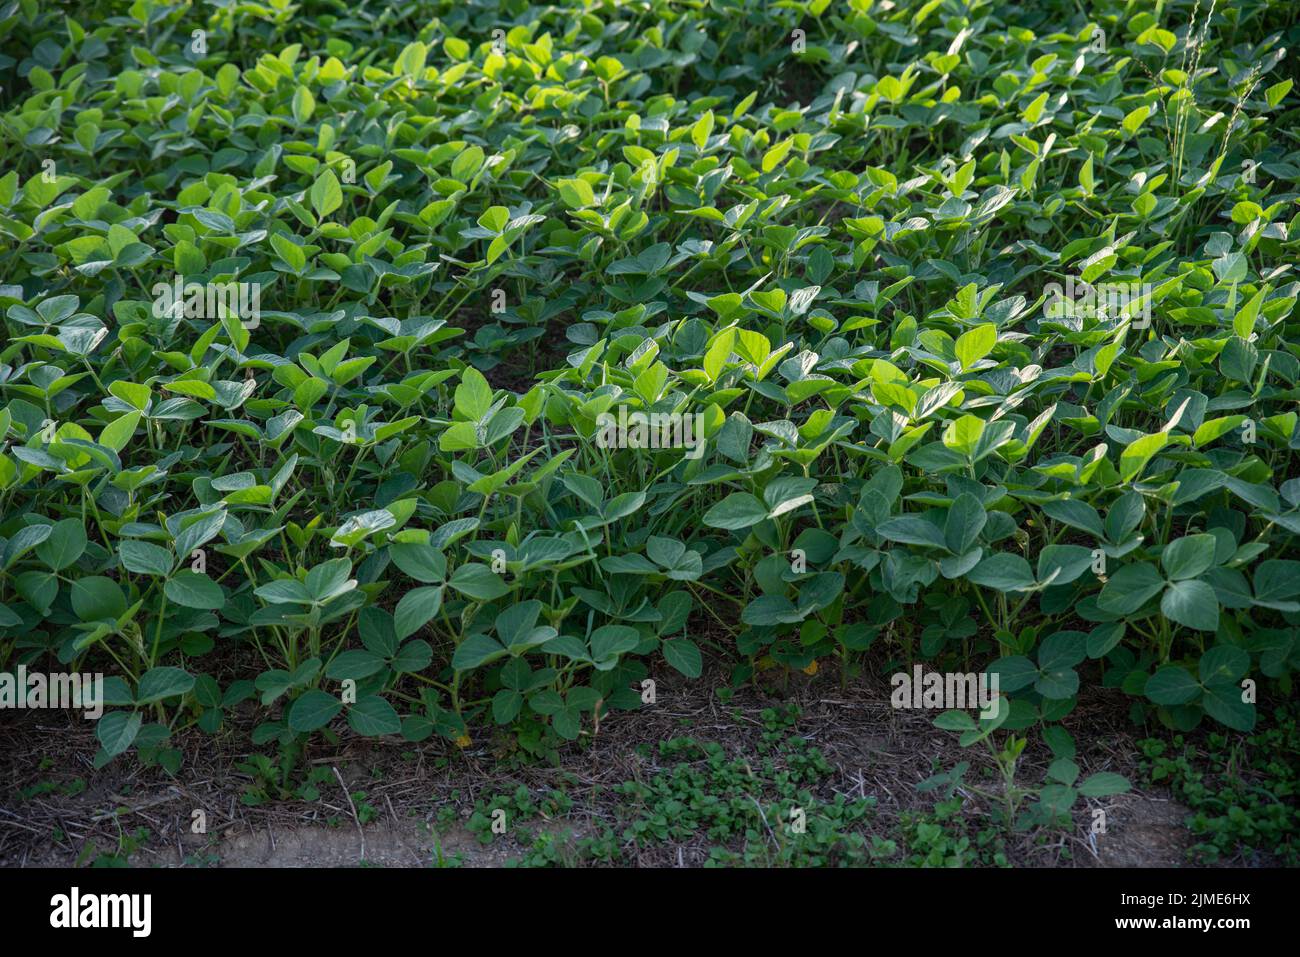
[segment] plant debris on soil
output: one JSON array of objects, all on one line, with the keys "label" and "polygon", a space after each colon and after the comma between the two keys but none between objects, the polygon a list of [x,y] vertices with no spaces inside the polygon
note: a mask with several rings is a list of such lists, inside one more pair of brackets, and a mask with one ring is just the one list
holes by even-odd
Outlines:
[{"label": "plant debris on soil", "polygon": [[[873,813],[861,833],[902,843],[893,863],[903,863],[907,842],[900,838],[899,817],[927,813],[935,803],[916,788],[934,770],[954,765],[966,753],[922,715],[891,709],[886,686],[866,678],[841,691],[803,680],[784,698],[745,689],[725,703],[698,682],[674,681],[661,689],[660,705],[633,718],[612,718],[586,748],[565,752],[559,767],[511,762],[490,740],[465,748],[356,741],[303,756],[309,766],[338,769],[348,792],[330,774],[317,800],[245,804],[241,799],[248,776],[236,770],[242,756],[232,751],[213,754],[202,736],[194,736],[194,770],[177,779],[157,770],[119,768],[94,776],[92,733],[80,722],[62,722],[59,715],[29,715],[0,727],[0,866],[61,866],[102,860],[141,866],[382,866],[386,867],[503,866],[525,858],[536,834],[554,835],[568,850],[567,863],[700,867],[709,861],[714,842],[706,834],[637,846],[618,837],[628,819],[628,804],[615,790],[626,781],[645,781],[676,763],[637,746],[683,738],[719,744],[729,757],[761,765],[760,743],[774,712],[798,715],[789,731],[818,749],[833,770],[816,786],[819,797],[873,798]],[[1183,822],[1188,811],[1157,786],[1097,801],[1108,814],[1107,834],[1089,836],[1089,809],[1078,809],[1074,829],[1042,844],[1028,835],[1007,845],[1009,866],[1183,866],[1192,840]],[[484,842],[467,825],[477,803],[522,787],[538,799],[561,790],[571,801],[563,812],[541,813]],[[1104,769],[1133,773],[1135,748],[1126,717],[1109,702],[1098,701],[1075,719],[1105,729],[1083,761],[1085,772]],[[617,850],[610,861],[583,861],[576,850],[579,839],[613,830]],[[57,765],[22,744],[35,732],[59,741]],[[975,800],[960,815],[966,826],[977,829],[990,810]],[[348,795],[361,792],[373,816],[361,825]],[[1029,753],[1025,773],[1044,767],[1051,754]],[[193,811],[205,811],[207,834],[192,834]]]}]

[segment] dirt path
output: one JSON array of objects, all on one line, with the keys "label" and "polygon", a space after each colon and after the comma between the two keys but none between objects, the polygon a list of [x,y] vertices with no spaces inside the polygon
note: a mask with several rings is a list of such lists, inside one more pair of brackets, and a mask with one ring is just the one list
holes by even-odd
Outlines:
[{"label": "dirt path", "polygon": [[[0,866],[128,862],[133,866],[501,866],[544,844],[560,861],[592,862],[574,849],[583,838],[613,835],[613,863],[685,867],[705,863],[716,843],[707,834],[638,843],[625,838],[632,802],[617,790],[627,782],[660,782],[708,764],[692,755],[676,763],[657,752],[658,743],[684,737],[719,748],[729,763],[779,782],[800,755],[770,750],[775,739],[802,739],[797,752],[817,748],[826,764],[812,791],[819,802],[874,800],[870,815],[849,826],[868,839],[893,841],[906,851],[909,822],[932,819],[937,795],[917,792],[919,782],[964,760],[972,764],[966,780],[982,780],[993,764],[983,751],[959,748],[953,735],[932,727],[930,713],[892,710],[885,682],[867,677],[843,691],[829,678],[800,679],[787,690],[745,688],[725,703],[714,691],[722,676],[691,682],[664,674],[655,706],[606,718],[593,742],[559,751],[559,765],[523,761],[505,736],[485,738],[462,750],[441,739],[414,744],[344,737],[337,747],[305,754],[295,780],[312,779],[310,796],[257,800],[267,783],[258,779],[250,755],[233,750],[233,742],[247,742],[247,728],[234,728],[214,739],[197,733],[179,735],[186,762],[175,777],[122,759],[92,774],[93,727],[54,713],[26,714],[0,725]],[[1159,791],[1139,791],[1075,806],[1072,831],[1009,836],[1004,845],[1012,866],[1179,866],[1191,841],[1182,823],[1187,812]],[[1100,698],[1084,702],[1065,724],[1076,731],[1083,775],[1106,769],[1137,779],[1131,756],[1137,752],[1120,707]],[[966,788],[960,814],[936,825],[973,837],[992,831],[989,803]],[[516,819],[502,835],[485,828],[483,805],[502,795],[519,795],[531,813],[510,812]],[[1033,742],[1020,761],[1024,781],[1041,781],[1051,753]],[[1105,811],[1106,833],[1090,834],[1093,810]],[[725,782],[700,800],[735,798]],[[558,796],[560,807],[547,807],[547,795]]]}]

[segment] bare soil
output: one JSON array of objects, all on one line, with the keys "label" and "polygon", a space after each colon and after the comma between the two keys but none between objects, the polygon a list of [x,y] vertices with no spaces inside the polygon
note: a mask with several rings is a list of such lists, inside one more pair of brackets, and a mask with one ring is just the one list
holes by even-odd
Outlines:
[{"label": "bare soil", "polygon": [[[886,680],[866,674],[842,691],[834,675],[798,676],[787,686],[746,686],[726,703],[712,690],[726,682],[720,672],[690,682],[670,672],[656,674],[658,702],[636,713],[618,713],[603,720],[598,733],[562,750],[556,767],[525,760],[505,734],[476,741],[464,750],[438,738],[417,744],[343,736],[335,747],[321,741],[303,756],[302,766],[331,769],[317,800],[244,801],[255,780],[246,769],[248,733],[239,716],[216,738],[191,730],[176,735],[186,760],[177,776],[122,758],[97,773],[91,765],[96,748],[91,723],[59,713],[8,712],[0,722],[0,867],[90,864],[103,854],[140,866],[501,866],[524,853],[528,832],[494,835],[486,845],[465,826],[476,802],[523,787],[536,798],[559,789],[574,802],[564,814],[531,822],[537,828],[574,838],[610,830],[621,835],[625,814],[614,788],[626,780],[644,780],[662,768],[656,750],[636,747],[684,735],[721,744],[730,756],[754,757],[764,729],[763,710],[794,701],[801,715],[793,731],[820,749],[835,770],[821,784],[820,798],[873,796],[878,803],[867,833],[898,840],[899,815],[931,808],[935,796],[916,792],[918,782],[965,759],[973,764],[969,780],[993,763],[982,750],[958,748],[954,735],[934,728],[930,712],[893,710]],[[1141,790],[1076,806],[1071,833],[1009,836],[1006,849],[1012,866],[1181,866],[1192,840],[1182,823],[1187,811],[1161,790]],[[1102,695],[1085,699],[1065,723],[1079,743],[1082,774],[1116,770],[1137,784],[1134,737],[1121,701]],[[688,843],[639,846],[624,840],[619,862],[646,866],[695,866],[708,860],[709,842],[702,836]],[[1024,781],[1040,781],[1052,755],[1032,742],[1020,763]],[[966,791],[965,816],[984,827],[994,811],[979,795]],[[1090,833],[1096,808],[1106,811],[1106,833]],[[196,812],[202,812],[205,834],[193,834]],[[349,795],[366,792],[361,813]]]}]

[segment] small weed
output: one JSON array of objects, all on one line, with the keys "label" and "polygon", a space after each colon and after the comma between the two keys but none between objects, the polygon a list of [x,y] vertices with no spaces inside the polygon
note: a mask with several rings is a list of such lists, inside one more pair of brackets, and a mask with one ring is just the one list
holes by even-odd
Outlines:
[{"label": "small weed", "polygon": [[1271,856],[1290,867],[1300,865],[1300,729],[1293,709],[1279,709],[1271,726],[1247,737],[1212,732],[1197,744],[1180,734],[1170,741],[1152,738],[1139,742],[1143,770],[1152,783],[1165,785],[1191,812],[1184,822],[1198,841],[1187,853],[1196,862],[1215,863],[1246,851]]}]

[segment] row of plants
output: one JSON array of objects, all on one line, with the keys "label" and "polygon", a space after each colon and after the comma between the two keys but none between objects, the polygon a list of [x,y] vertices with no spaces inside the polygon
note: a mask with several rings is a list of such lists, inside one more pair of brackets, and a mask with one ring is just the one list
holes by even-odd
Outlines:
[{"label": "row of plants", "polygon": [[[1286,4],[1043,4],[1031,12],[985,2],[744,4],[339,2],[196,5],[143,0],[46,5],[23,0],[0,5],[0,300],[7,337],[0,354],[0,666],[108,672],[98,765],[128,752],[177,768],[176,734],[192,725],[214,733],[253,701],[253,743],[293,749],[328,729],[466,743],[496,724],[539,754],[594,732],[609,712],[646,707],[665,667],[698,679],[708,652],[740,683],[764,669],[861,671],[865,660],[995,672],[1012,705],[995,726],[1010,733],[1059,724],[1089,683],[1130,696],[1135,719],[1252,730],[1256,700],[1288,695],[1300,652],[1297,283],[1295,107],[1285,50],[1297,32]],[[694,447],[637,429],[608,442],[611,417],[696,426]],[[1075,283],[1139,289],[1123,306],[1053,292]],[[251,318],[211,290],[253,288],[261,306]]]}]

